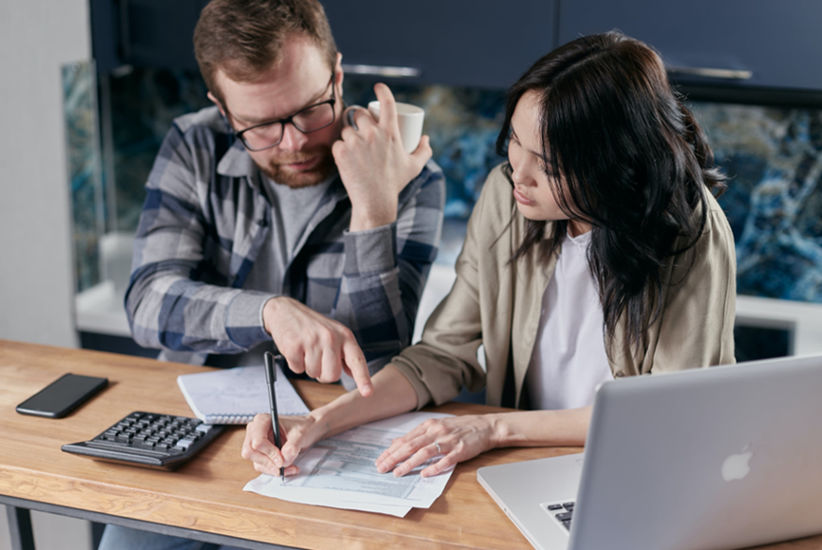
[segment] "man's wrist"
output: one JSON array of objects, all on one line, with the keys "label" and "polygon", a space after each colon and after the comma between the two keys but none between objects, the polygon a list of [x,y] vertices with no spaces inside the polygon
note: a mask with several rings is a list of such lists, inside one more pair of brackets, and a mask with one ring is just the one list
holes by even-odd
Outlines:
[{"label": "man's wrist", "polygon": [[390,224],[397,220],[397,204],[395,200],[393,205],[380,208],[359,208],[353,205],[349,231],[359,231],[371,229]]},{"label": "man's wrist", "polygon": [[282,296],[273,296],[265,301],[261,310],[263,329],[270,335],[272,335],[273,326],[270,326],[274,320],[278,317],[279,308],[286,297]]}]

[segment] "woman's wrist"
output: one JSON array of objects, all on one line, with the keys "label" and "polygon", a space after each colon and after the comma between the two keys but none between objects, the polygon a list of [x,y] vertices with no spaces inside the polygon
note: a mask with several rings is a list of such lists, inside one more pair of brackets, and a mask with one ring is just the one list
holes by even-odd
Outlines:
[{"label": "woman's wrist", "polygon": [[[311,411],[308,416],[313,423],[313,431],[318,441],[342,432],[351,427],[358,425],[358,422],[353,417],[351,409],[344,400],[337,399]],[[356,394],[356,389],[352,391]]]},{"label": "woman's wrist", "polygon": [[586,434],[591,412],[591,406],[579,409],[534,411],[519,411],[487,415],[491,428],[491,440],[494,447],[527,446],[584,445]]},{"label": "woman's wrist", "polygon": [[492,448],[512,446],[515,445],[514,440],[515,429],[514,431],[511,424],[511,415],[521,414],[513,412],[511,413],[493,413],[484,415],[489,423],[490,429],[490,440]]},{"label": "woman's wrist", "polygon": [[324,439],[328,434],[331,427],[328,420],[329,416],[324,409],[328,406],[326,405],[313,410],[306,416],[313,423],[315,432],[319,436],[318,440]]}]

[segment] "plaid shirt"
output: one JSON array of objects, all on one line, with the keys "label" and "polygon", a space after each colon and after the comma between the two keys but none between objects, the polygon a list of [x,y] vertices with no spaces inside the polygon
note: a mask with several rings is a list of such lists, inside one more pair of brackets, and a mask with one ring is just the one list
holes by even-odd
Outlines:
[{"label": "plaid shirt", "polygon": [[357,338],[373,371],[410,343],[417,308],[430,266],[437,254],[442,225],[445,185],[442,172],[432,161],[400,192],[397,222],[365,231],[347,232],[352,208],[341,181],[337,175],[308,225],[290,264],[286,266],[281,288],[265,292],[242,289],[272,225],[272,207],[263,189],[264,177],[214,106],[176,119],[159,152],[147,183],[147,194],[136,235],[130,282],[124,301],[133,337],[141,346],[164,349],[159,358],[202,364],[209,353],[239,353],[272,339],[262,326],[262,306],[272,296],[287,295],[348,326]]}]

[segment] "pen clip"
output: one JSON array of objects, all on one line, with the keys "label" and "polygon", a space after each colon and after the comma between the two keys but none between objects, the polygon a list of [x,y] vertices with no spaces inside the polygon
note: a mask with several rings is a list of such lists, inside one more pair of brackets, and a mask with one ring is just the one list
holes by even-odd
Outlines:
[{"label": "pen clip", "polygon": [[269,386],[271,386],[276,382],[277,374],[275,366],[274,368],[275,360],[273,355],[269,350],[264,353],[266,381]]},{"label": "pen clip", "polygon": [[281,359],[279,354],[275,358],[271,352],[266,351],[264,354],[265,364],[266,379],[269,398],[270,409],[272,420],[275,442],[278,448],[281,446],[281,439],[280,434],[278,412],[276,398],[275,384],[277,376],[277,371],[278,367],[275,367],[275,361],[279,364],[278,358]]}]

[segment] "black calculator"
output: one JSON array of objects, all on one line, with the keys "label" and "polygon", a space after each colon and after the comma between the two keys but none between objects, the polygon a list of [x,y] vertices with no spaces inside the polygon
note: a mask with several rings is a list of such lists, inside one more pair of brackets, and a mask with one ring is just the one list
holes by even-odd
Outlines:
[{"label": "black calculator", "polygon": [[102,460],[161,469],[171,470],[182,464],[194,456],[218,436],[224,430],[221,426],[206,424],[196,418],[136,411],[129,414],[92,439],[80,442],[65,444],[61,447],[63,451],[82,455]]}]

